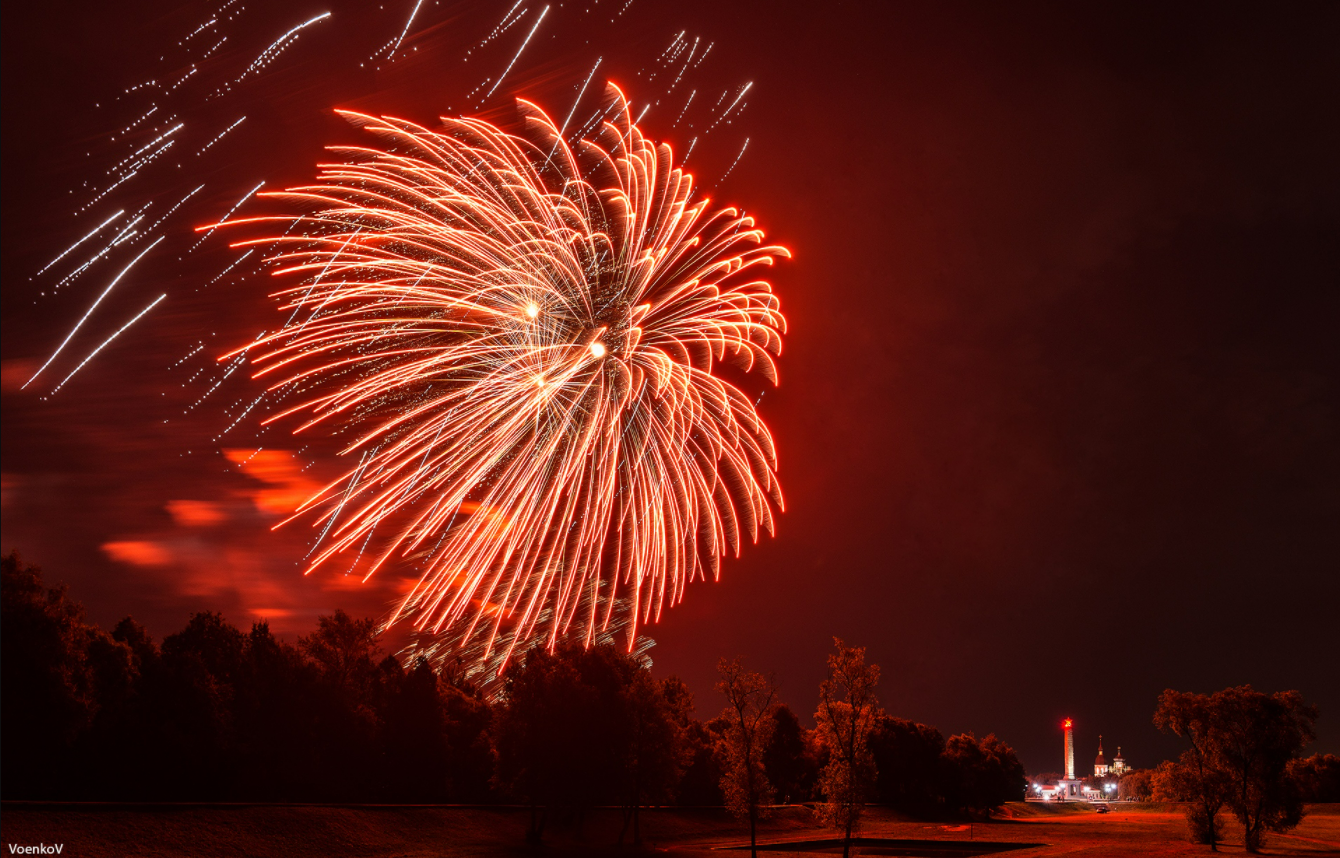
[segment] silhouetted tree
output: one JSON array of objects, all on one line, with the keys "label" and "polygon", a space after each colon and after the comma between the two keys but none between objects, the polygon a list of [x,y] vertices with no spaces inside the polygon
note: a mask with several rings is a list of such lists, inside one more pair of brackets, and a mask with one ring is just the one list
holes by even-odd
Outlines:
[{"label": "silhouetted tree", "polygon": [[[623,691],[623,717],[626,721],[628,738],[622,762],[624,805],[630,811],[634,847],[642,844],[638,814],[642,805],[670,800],[688,762],[688,748],[675,713],[665,695],[664,686],[652,678],[648,670],[640,669],[633,673]],[[628,828],[629,816],[626,812],[624,830]]]},{"label": "silhouetted tree", "polygon": [[87,739],[85,754],[92,772],[97,798],[141,800],[162,797],[165,791],[162,773],[165,759],[163,722],[165,715],[159,702],[165,687],[165,674],[158,648],[145,629],[129,616],[119,622],[112,632],[112,638],[131,653],[132,689],[118,704],[101,707]]},{"label": "silhouetted tree", "polygon": [[143,682],[140,657],[130,645],[98,629],[89,642],[87,657],[96,707],[93,719],[77,744],[77,755],[85,770],[80,786],[83,797],[96,800],[115,795],[133,797],[143,792],[141,772],[145,762],[141,752],[146,743],[138,712],[139,689]]},{"label": "silhouetted tree", "polygon": [[254,623],[244,644],[240,681],[236,684],[235,715],[241,772],[238,798],[291,801],[309,799],[323,788],[318,780],[327,751],[315,744],[316,726],[320,718],[316,667],[294,646],[276,639],[266,621]]},{"label": "silhouetted tree", "polygon": [[426,659],[419,657],[408,671],[400,672],[387,702],[382,729],[388,799],[404,801],[442,801],[446,799],[449,756],[445,713],[437,675]]},{"label": "silhouetted tree", "polygon": [[798,718],[788,705],[781,704],[774,707],[772,714],[773,724],[763,758],[765,772],[777,795],[783,802],[804,801],[811,797],[818,775],[813,737],[800,723]]},{"label": "silhouetted tree", "polygon": [[367,692],[375,674],[380,651],[376,623],[371,619],[356,620],[338,608],[333,615],[318,617],[318,628],[314,633],[300,640],[300,646],[318,665],[325,680],[343,692],[360,699]]},{"label": "silhouetted tree", "polygon": [[816,715],[819,732],[831,756],[820,777],[819,787],[826,800],[819,810],[825,823],[844,831],[843,858],[850,854],[850,841],[868,793],[876,778],[875,763],[868,744],[870,734],[882,713],[874,692],[879,678],[879,666],[865,663],[865,648],[845,646],[841,639],[833,638],[836,651],[828,657],[828,675],[820,685],[819,705]]},{"label": "silhouetted tree", "polygon": [[1302,801],[1317,803],[1333,803],[1340,802],[1340,757],[1330,754],[1315,754],[1311,757],[1292,760],[1289,765],[1288,775],[1296,784]]},{"label": "silhouetted tree", "polygon": [[324,753],[314,764],[315,781],[313,788],[322,800],[353,800],[367,795],[368,785],[377,782],[378,737],[382,729],[377,702],[390,696],[385,684],[394,680],[378,670],[381,653],[376,625],[372,619],[355,620],[340,609],[332,615],[319,617],[317,630],[299,640],[299,647],[316,665],[320,678],[313,691],[316,717],[313,727],[313,738],[319,748],[340,748],[340,754]]},{"label": "silhouetted tree", "polygon": [[686,684],[678,677],[672,676],[662,681],[662,690],[672,717],[681,730],[681,738],[684,744],[685,766],[677,790],[677,803],[684,806],[720,805],[724,803],[720,785],[722,772],[716,751],[720,736],[714,734],[694,716],[694,707],[692,695]]},{"label": "silhouetted tree", "polygon": [[487,700],[469,683],[456,679],[448,679],[441,682],[442,698],[445,716],[449,763],[447,775],[449,795],[452,801],[483,802],[491,798],[490,782],[496,765],[495,754],[490,733],[493,721],[493,711]]},{"label": "silhouetted tree", "polygon": [[3,781],[6,798],[56,798],[69,789],[68,779],[75,742],[94,717],[96,700],[88,663],[88,648],[95,631],[84,622],[82,606],[68,599],[63,586],[48,590],[42,585],[40,568],[24,565],[16,551],[0,560],[0,672],[5,680],[1,714],[6,740],[3,757]]},{"label": "silhouetted tree", "polygon": [[177,796],[197,800],[216,800],[233,797],[238,746],[234,715],[235,682],[241,671],[244,635],[215,612],[193,613],[184,630],[164,638],[161,648],[161,670],[146,689],[150,708],[155,711],[161,775]]},{"label": "silhouetted tree", "polygon": [[1022,800],[1027,786],[1024,770],[1012,748],[992,734],[978,741],[972,733],[956,735],[947,740],[943,757],[946,767],[945,801],[950,810],[982,814],[1009,801]]},{"label": "silhouetted tree", "polygon": [[1302,820],[1303,804],[1296,782],[1288,776],[1288,765],[1315,736],[1313,726],[1318,713],[1296,690],[1267,695],[1242,685],[1205,696],[1168,690],[1161,695],[1154,722],[1160,729],[1186,738],[1192,742],[1191,760],[1184,754],[1179,766],[1192,768],[1179,779],[1184,784],[1220,796],[1244,829],[1244,846],[1248,852],[1258,852],[1266,831],[1288,831]]},{"label": "silhouetted tree", "polygon": [[610,688],[608,647],[595,647],[588,653],[578,644],[561,644],[552,654],[540,646],[533,649],[507,673],[504,702],[497,723],[498,774],[500,783],[531,805],[531,824],[526,838],[534,843],[541,840],[550,807],[566,807],[576,811],[579,819],[584,809],[599,800],[617,773],[612,764],[624,740],[615,713],[610,713]]},{"label": "silhouetted tree", "polygon": [[882,715],[876,722],[869,739],[869,745],[877,768],[876,793],[881,801],[904,809],[928,811],[941,800],[942,763],[945,741],[941,733],[933,727],[908,720]]},{"label": "silhouetted tree", "polygon": [[751,856],[757,856],[757,824],[762,806],[772,800],[773,789],[764,770],[763,758],[774,723],[772,713],[777,694],[773,680],[758,673],[746,671],[739,658],[729,661],[723,658],[718,663],[719,682],[716,689],[727,698],[727,704],[720,717],[724,725],[722,748],[722,770],[721,789],[728,809],[737,817],[749,820]]}]

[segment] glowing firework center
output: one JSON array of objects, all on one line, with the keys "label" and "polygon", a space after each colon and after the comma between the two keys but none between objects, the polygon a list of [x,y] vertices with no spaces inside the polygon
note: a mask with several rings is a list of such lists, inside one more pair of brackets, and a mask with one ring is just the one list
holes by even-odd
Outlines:
[{"label": "glowing firework center", "polygon": [[725,361],[774,383],[785,322],[770,285],[754,273],[789,252],[766,244],[753,219],[694,198],[692,177],[673,165],[671,147],[646,140],[632,122],[622,93],[610,86],[607,119],[591,138],[570,142],[539,108],[522,101],[525,135],[510,134],[477,119],[449,119],[436,133],[403,120],[347,114],[383,142],[384,148],[336,148],[346,162],[324,165],[317,184],[271,195],[303,207],[304,215],[234,221],[282,223],[290,232],[241,243],[277,245],[276,274],[298,281],[276,292],[289,323],[246,347],[269,388],[296,402],[268,419],[297,420],[296,433],[323,423],[347,438],[348,471],[298,508],[317,533],[308,572],[339,555],[366,578],[388,563],[414,564],[421,577],[387,623],[410,617],[415,628],[499,671],[517,650],[577,633],[587,642],[623,630],[631,647],[639,627],[682,598],[688,581],[719,575],[719,557],[771,530],[783,504],[773,440],[749,396],[714,372]]}]

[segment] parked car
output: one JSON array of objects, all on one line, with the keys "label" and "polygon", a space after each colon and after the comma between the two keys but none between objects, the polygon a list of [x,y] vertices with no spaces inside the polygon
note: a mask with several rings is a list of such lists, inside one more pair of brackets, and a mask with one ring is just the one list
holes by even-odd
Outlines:
[{"label": "parked car", "polygon": [[1095,811],[1098,813],[1110,813],[1110,808],[1107,804],[1101,803],[1095,805]]}]

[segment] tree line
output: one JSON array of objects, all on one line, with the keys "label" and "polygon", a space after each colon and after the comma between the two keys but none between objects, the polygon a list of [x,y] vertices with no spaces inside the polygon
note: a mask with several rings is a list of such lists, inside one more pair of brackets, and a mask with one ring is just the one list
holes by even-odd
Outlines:
[{"label": "tree line", "polygon": [[158,642],[129,617],[108,632],[91,623],[63,587],[47,589],[38,570],[12,553],[4,559],[0,610],[4,798],[33,800],[407,802],[519,803],[531,807],[530,837],[539,840],[554,813],[578,823],[592,806],[624,807],[624,837],[640,840],[639,809],[651,805],[726,806],[753,826],[775,803],[814,803],[821,817],[849,836],[868,801],[947,818],[978,814],[1024,795],[1025,773],[1011,747],[994,736],[943,735],[933,727],[888,715],[875,697],[879,668],[865,662],[864,651],[836,641],[812,730],[778,696],[773,679],[724,658],[719,666],[720,714],[700,721],[687,685],[673,676],[657,679],[642,662],[614,647],[566,643],[530,651],[510,668],[497,692],[488,696],[457,672],[419,658],[407,663],[381,650],[375,623],[337,611],[295,642],[281,641],[260,621],[244,632],[213,611],[193,614],[184,628]]}]

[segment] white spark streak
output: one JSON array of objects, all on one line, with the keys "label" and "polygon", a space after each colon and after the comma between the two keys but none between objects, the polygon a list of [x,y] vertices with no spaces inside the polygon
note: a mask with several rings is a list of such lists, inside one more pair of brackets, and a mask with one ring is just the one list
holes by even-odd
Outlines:
[{"label": "white spark streak", "polygon": [[515,64],[528,45],[549,10],[550,6],[546,6],[539,16],[535,24],[518,51],[511,61],[485,96],[486,98],[492,95]]},{"label": "white spark streak", "polygon": [[147,247],[118,274],[98,297],[53,353],[47,360],[21,388],[25,388],[30,384],[50,365],[66,346],[103,300],[131,268],[164,238],[161,237]]},{"label": "white spark streak", "polygon": [[167,297],[166,294],[162,294],[138,314],[109,337],[91,353],[68,375],[51,391],[52,396],[59,391],[76,373],[86,365],[99,353],[122,333],[129,328]]},{"label": "white spark streak", "polygon": [[37,272],[38,275],[42,274],[86,241],[100,232],[109,224],[124,214],[124,209],[114,214],[93,230],[70,246]]},{"label": "white spark streak", "polygon": [[392,58],[395,52],[401,45],[422,5],[423,0],[417,0],[414,8],[402,31],[397,39],[388,56],[388,60]]}]

